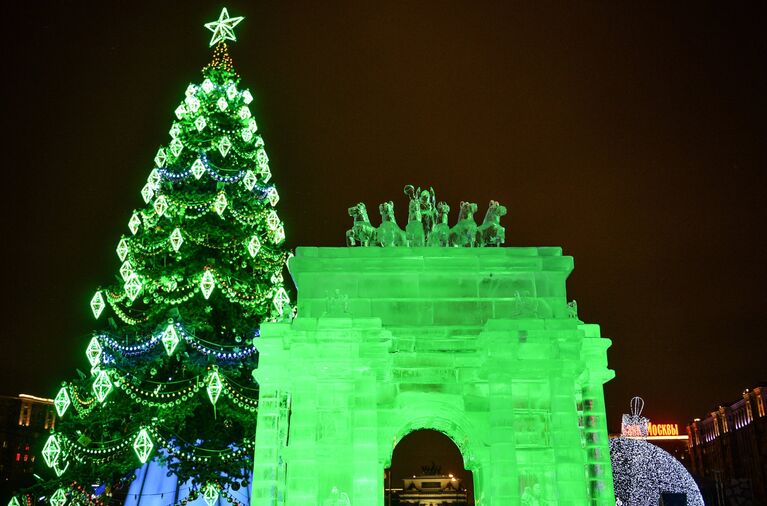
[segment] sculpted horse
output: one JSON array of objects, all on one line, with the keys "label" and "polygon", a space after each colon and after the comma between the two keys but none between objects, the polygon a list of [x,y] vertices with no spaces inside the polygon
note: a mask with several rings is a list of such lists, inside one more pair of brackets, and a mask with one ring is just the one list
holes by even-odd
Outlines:
[{"label": "sculpted horse", "polygon": [[491,200],[482,224],[477,228],[477,241],[480,246],[496,246],[500,247],[505,241],[505,228],[500,225],[500,218],[508,213],[506,207],[493,200]]},{"label": "sculpted horse", "polygon": [[377,244],[384,247],[395,246],[402,246],[406,245],[405,234],[397,224],[394,212],[394,206],[392,201],[388,201],[380,204],[379,209],[382,221],[376,232],[376,240]]},{"label": "sculpted horse", "polygon": [[450,228],[448,224],[448,217],[450,209],[449,205],[444,202],[439,202],[436,206],[436,213],[437,217],[436,222],[432,228],[431,232],[428,236],[428,246],[438,246],[443,247],[448,246]]},{"label": "sculpted horse", "polygon": [[465,247],[475,247],[477,232],[477,226],[474,218],[474,214],[477,210],[477,204],[461,201],[460,206],[458,221],[454,227],[450,230],[449,239],[450,246]]},{"label": "sculpted horse", "polygon": [[349,216],[353,217],[353,226],[346,233],[347,246],[357,246],[355,245],[368,246],[375,241],[376,229],[372,226],[369,220],[365,204],[360,202],[354,206],[350,207],[348,211]]},{"label": "sculpted horse", "polygon": [[408,210],[408,222],[405,231],[407,245],[413,247],[424,246],[425,242],[425,237],[423,225],[421,217],[421,207],[420,202],[412,185],[408,185],[404,187],[404,192],[410,199]]}]

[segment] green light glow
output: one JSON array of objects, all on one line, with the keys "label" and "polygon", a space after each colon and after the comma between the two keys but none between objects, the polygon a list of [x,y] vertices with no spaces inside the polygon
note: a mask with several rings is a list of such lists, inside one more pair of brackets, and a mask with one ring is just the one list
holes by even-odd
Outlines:
[{"label": "green light glow", "polygon": [[247,170],[244,178],[243,179],[243,183],[248,190],[252,190],[255,185],[257,181],[257,177],[253,171]]},{"label": "green light glow", "polygon": [[141,192],[142,197],[145,203],[147,203],[151,200],[154,195],[154,189],[152,183],[147,182],[145,185],[142,189]]},{"label": "green light glow", "polygon": [[178,252],[180,248],[184,241],[184,239],[182,235],[181,231],[178,227],[173,230],[170,236],[170,240],[172,247],[174,251]]},{"label": "green light glow", "polygon": [[223,136],[218,144],[218,149],[222,156],[225,157],[227,156],[232,146],[232,144],[228,136]]},{"label": "green light glow", "polygon": [[232,83],[227,87],[226,92],[227,97],[231,100],[234,100],[237,95],[237,89],[234,83]]},{"label": "green light glow", "polygon": [[250,240],[247,247],[249,253],[251,257],[256,257],[261,247],[261,243],[257,236],[254,235]]},{"label": "green light glow", "polygon": [[215,287],[215,279],[213,275],[210,270],[206,270],[201,278],[200,287],[203,295],[207,300]]},{"label": "green light glow", "polygon": [[203,116],[199,116],[195,121],[194,124],[198,131],[202,131],[206,126],[207,122]]},{"label": "green light glow", "polygon": [[211,403],[215,406],[223,388],[223,386],[219,374],[217,370],[213,370],[210,374],[208,378],[207,385],[207,392]]},{"label": "green light glow", "polygon": [[134,213],[131,218],[129,222],[129,228],[133,235],[137,234],[138,229],[141,224],[141,220],[137,213]]},{"label": "green light glow", "polygon": [[273,210],[269,212],[269,213],[266,220],[267,224],[270,229],[270,230],[275,231],[278,227],[280,224],[280,220],[277,214],[274,210]]},{"label": "green light glow", "polygon": [[266,183],[270,180],[271,176],[271,172],[269,166],[266,164],[264,164],[259,166],[259,174],[260,174],[262,178],[264,183]]},{"label": "green light glow", "polygon": [[206,170],[204,165],[200,158],[197,158],[191,167],[191,171],[195,178],[199,180]]},{"label": "green light glow", "polygon": [[8,505],[9,506],[21,506],[18,500],[14,495],[9,502]]},{"label": "green light glow", "polygon": [[160,195],[154,202],[154,209],[158,216],[163,216],[168,207],[167,199],[164,195]]},{"label": "green light glow", "polygon": [[208,78],[207,78],[203,81],[202,85],[202,89],[206,94],[213,90],[215,86],[212,81]]},{"label": "green light glow", "polygon": [[134,271],[125,283],[124,286],[124,290],[126,294],[131,301],[135,301],[139,294],[142,288],[142,285],[138,277]]},{"label": "green light glow", "polygon": [[49,502],[51,506],[64,506],[67,500],[66,494],[64,488],[58,488],[50,498]]},{"label": "green light glow", "polygon": [[167,355],[171,356],[179,342],[179,338],[174,324],[170,323],[163,334],[161,339],[166,351]]},{"label": "green light glow", "polygon": [[218,107],[221,111],[225,111],[228,107],[228,103],[225,97],[220,97],[217,102]]},{"label": "green light glow", "polygon": [[243,99],[245,104],[250,104],[253,100],[253,98],[249,90],[245,90],[242,94]]},{"label": "green light glow", "polygon": [[274,305],[278,312],[281,316],[283,315],[285,306],[289,304],[290,300],[284,288],[280,286],[277,290],[273,300]]},{"label": "green light glow", "polygon": [[[182,151],[184,147],[183,143],[178,139],[176,138],[171,141],[170,145],[171,153],[176,157],[178,157]],[[199,108],[199,101],[198,101],[194,103],[198,104],[197,105],[197,108]]]},{"label": "green light glow", "polygon": [[71,403],[67,387],[63,385],[56,396],[54,400],[54,404],[59,417],[63,417]]},{"label": "green light glow", "polygon": [[142,428],[134,439],[133,446],[134,451],[142,464],[146,463],[150,456],[154,447],[154,445],[146,429],[147,428]]},{"label": "green light glow", "polygon": [[117,254],[120,261],[124,261],[129,251],[128,247],[127,242],[124,238],[121,238],[116,249]]},{"label": "green light glow", "polygon": [[181,128],[179,126],[179,124],[174,122],[172,127],[169,132],[169,133],[173,139],[177,138],[180,134],[181,132]]},{"label": "green light glow", "polygon": [[124,282],[126,282],[133,273],[133,269],[131,264],[130,261],[126,260],[127,261],[123,262],[121,266],[119,271]]},{"label": "green light glow", "polygon": [[284,228],[282,224],[280,224],[274,232],[273,237],[274,243],[277,244],[281,243],[285,238],[285,233]]},{"label": "green light glow", "polygon": [[272,206],[276,206],[279,201],[279,195],[275,187],[271,187],[268,191],[267,193],[267,197],[269,201]]},{"label": "green light glow", "polygon": [[93,384],[92,388],[99,402],[103,403],[106,398],[113,388],[113,384],[109,378],[108,373],[104,370],[99,370],[97,377]]},{"label": "green light glow", "polygon": [[183,104],[178,106],[175,110],[175,115],[176,115],[178,119],[182,119],[186,112],[186,110]]},{"label": "green light glow", "polygon": [[230,17],[226,8],[223,8],[217,21],[209,22],[204,25],[207,29],[213,32],[213,34],[209,44],[211,47],[218,43],[228,40],[236,41],[233,29],[237,25],[245,18],[243,17]]},{"label": "green light glow", "polygon": [[56,434],[51,434],[46,442],[42,452],[43,457],[48,467],[53,467],[57,464],[62,452],[61,451],[61,447],[58,441]]},{"label": "green light glow", "polygon": [[165,167],[167,160],[167,156],[164,149],[163,148],[159,148],[156,155],[154,159],[156,166],[160,168]]},{"label": "green light glow", "polygon": [[94,316],[97,320],[105,308],[105,302],[101,291],[97,291],[91,300],[90,305]]},{"label": "green light glow", "polygon": [[214,209],[219,216],[221,216],[226,208],[228,204],[228,202],[225,194],[223,193],[219,193],[214,203]]},{"label": "green light glow", "polygon": [[103,351],[102,347],[99,342],[97,337],[93,337],[90,341],[88,346],[86,349],[86,355],[92,367],[94,367],[100,363],[101,356]]}]

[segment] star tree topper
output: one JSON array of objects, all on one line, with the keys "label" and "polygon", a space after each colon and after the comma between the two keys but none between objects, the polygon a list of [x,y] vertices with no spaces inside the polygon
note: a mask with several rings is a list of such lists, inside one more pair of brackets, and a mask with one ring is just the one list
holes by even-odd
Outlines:
[{"label": "star tree topper", "polygon": [[207,23],[204,26],[213,33],[210,43],[211,47],[218,43],[227,40],[237,41],[236,40],[233,29],[238,24],[245,18],[243,17],[230,17],[226,8],[223,8],[218,20],[213,22]]}]

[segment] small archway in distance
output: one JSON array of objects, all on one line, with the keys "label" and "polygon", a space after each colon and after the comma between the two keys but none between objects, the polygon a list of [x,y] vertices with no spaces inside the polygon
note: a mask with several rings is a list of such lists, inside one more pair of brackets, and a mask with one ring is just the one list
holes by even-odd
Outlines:
[{"label": "small archway in distance", "polygon": [[[459,490],[459,494],[443,494],[446,496],[453,495],[447,502],[434,503],[455,506],[474,505],[474,490],[472,473],[464,468],[463,458],[459,449],[451,439],[443,433],[432,429],[420,429],[407,434],[395,447],[392,454],[391,467],[385,470],[384,483],[384,506],[396,506],[408,504],[406,500],[420,493],[441,490],[443,486],[449,482],[451,486]],[[420,480],[423,475],[434,477],[438,475],[442,478]],[[406,483],[410,484],[409,490],[405,490]],[[466,501],[456,499],[464,496]]]}]

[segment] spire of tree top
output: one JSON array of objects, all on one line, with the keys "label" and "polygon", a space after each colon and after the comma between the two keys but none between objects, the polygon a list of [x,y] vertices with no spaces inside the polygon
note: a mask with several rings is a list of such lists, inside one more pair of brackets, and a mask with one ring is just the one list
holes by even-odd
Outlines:
[{"label": "spire of tree top", "polygon": [[203,26],[214,33],[209,44],[211,47],[218,43],[227,40],[237,41],[232,29],[244,19],[244,17],[230,17],[226,8],[223,8],[217,21],[209,22]]}]

